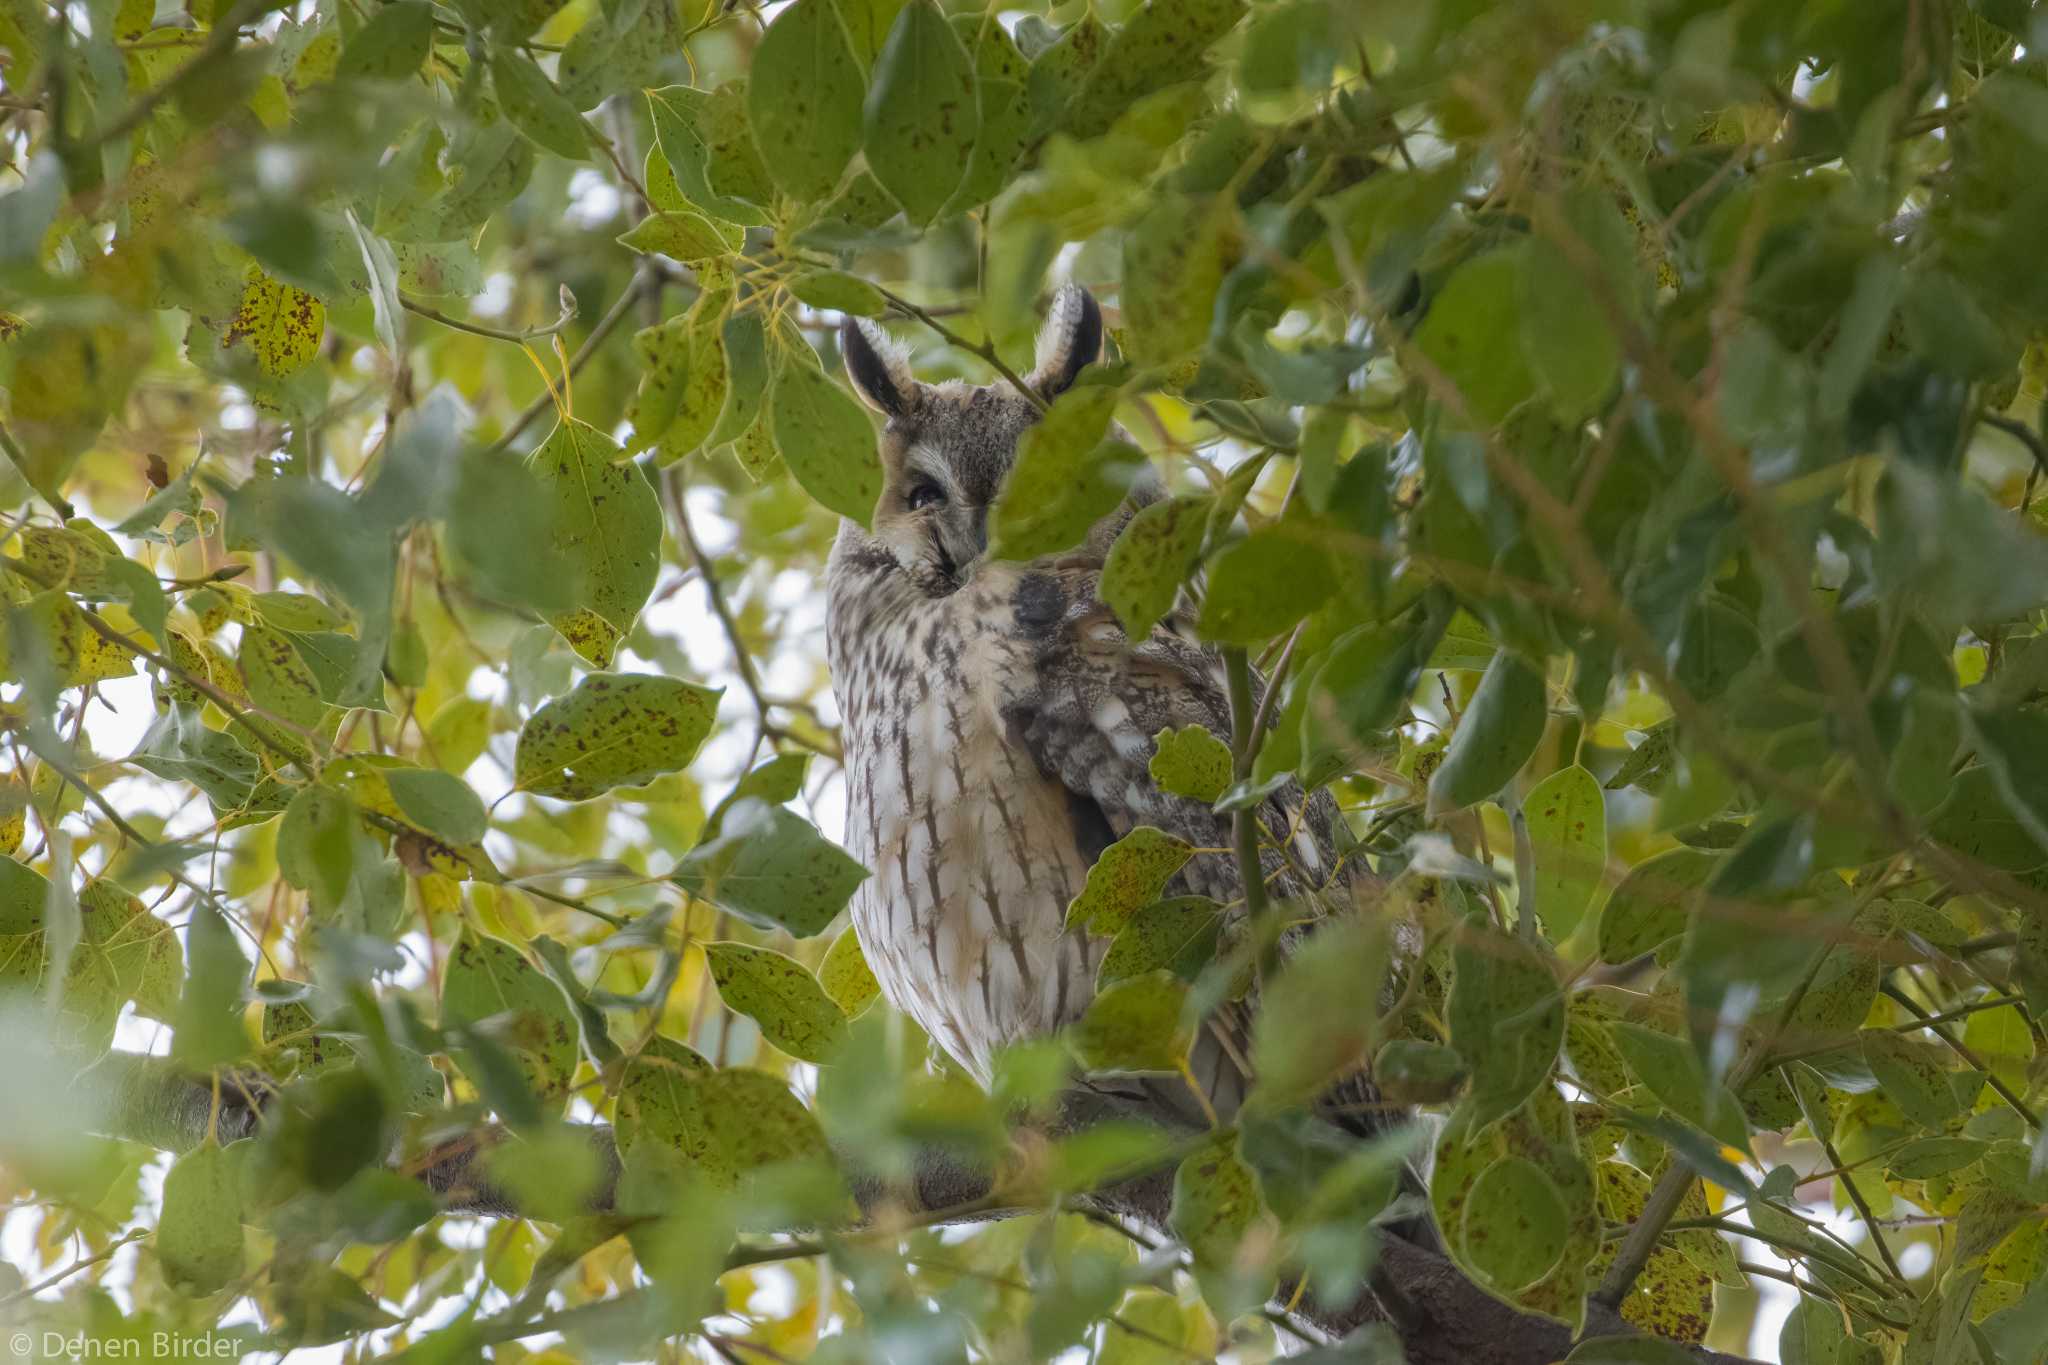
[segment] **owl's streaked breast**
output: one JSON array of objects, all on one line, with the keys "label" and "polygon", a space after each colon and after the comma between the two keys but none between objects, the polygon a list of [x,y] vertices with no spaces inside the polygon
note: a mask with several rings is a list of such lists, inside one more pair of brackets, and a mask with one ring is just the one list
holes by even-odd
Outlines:
[{"label": "owl's streaked breast", "polygon": [[886,996],[985,1083],[990,1053],[999,1044],[1050,1032],[1078,1017],[1090,998],[1100,944],[1063,928],[1066,905],[1085,880],[1087,865],[1076,846],[1064,791],[1039,773],[1028,756],[1007,741],[1000,713],[1004,680],[1020,666],[1007,633],[1008,602],[990,582],[972,583],[951,597],[927,598],[891,572],[834,575],[828,635],[835,690],[842,710],[848,786],[847,847],[873,872],[853,901],[852,915],[866,955]]}]

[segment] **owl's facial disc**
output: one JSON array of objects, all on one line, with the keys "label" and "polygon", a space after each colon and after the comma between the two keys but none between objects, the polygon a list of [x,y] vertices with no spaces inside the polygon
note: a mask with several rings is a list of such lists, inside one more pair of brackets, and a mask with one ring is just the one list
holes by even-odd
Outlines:
[{"label": "owl's facial disc", "polygon": [[906,575],[929,595],[943,595],[957,589],[968,577],[986,550],[988,502],[983,490],[968,487],[936,452],[913,443],[891,470],[873,522],[873,536],[886,547]]}]

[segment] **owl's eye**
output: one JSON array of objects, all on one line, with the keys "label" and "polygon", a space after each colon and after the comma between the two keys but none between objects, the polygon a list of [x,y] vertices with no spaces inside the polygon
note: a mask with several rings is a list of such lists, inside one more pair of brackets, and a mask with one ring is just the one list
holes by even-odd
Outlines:
[{"label": "owl's eye", "polygon": [[921,482],[911,489],[907,498],[907,504],[910,510],[915,511],[930,506],[941,505],[946,502],[946,494],[942,488],[932,482]]}]

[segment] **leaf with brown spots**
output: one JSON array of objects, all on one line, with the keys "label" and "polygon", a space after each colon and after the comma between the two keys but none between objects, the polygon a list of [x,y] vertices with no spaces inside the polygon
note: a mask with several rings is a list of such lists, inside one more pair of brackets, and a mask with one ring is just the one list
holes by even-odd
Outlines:
[{"label": "leaf with brown spots", "polygon": [[1179,730],[1163,729],[1154,736],[1155,751],[1148,763],[1148,771],[1161,790],[1209,805],[1216,801],[1229,786],[1232,776],[1232,756],[1228,746],[1199,724],[1190,724]]},{"label": "leaf with brown spots", "polygon": [[618,642],[632,627],[653,588],[657,576],[662,529],[660,508],[652,486],[638,466],[619,462],[620,449],[608,436],[583,422],[565,419],[529,458],[528,467],[538,477],[555,510],[548,544],[545,548],[583,588],[586,600],[578,607],[550,616],[550,622],[581,656],[600,668],[610,664]]},{"label": "leaf with brown spots", "polygon": [[806,353],[783,365],[770,393],[767,411],[775,446],[801,486],[821,505],[863,526],[868,526],[884,483],[872,423],[859,403],[820,369]]},{"label": "leaf with brown spots", "polygon": [[707,961],[725,1006],[754,1020],[769,1043],[793,1057],[821,1065],[845,1038],[847,1018],[807,969],[784,954],[736,942],[706,943]]},{"label": "leaf with brown spots", "polygon": [[1138,908],[1157,899],[1168,881],[1194,854],[1189,842],[1152,826],[1139,826],[1104,850],[1090,869],[1083,890],[1068,905],[1065,925],[1105,937],[1114,935]]},{"label": "leaf with brown spots", "polygon": [[785,929],[798,938],[820,934],[845,906],[869,871],[795,812],[752,796],[736,801],[723,815],[718,830],[684,857],[671,878],[687,891],[760,927]]},{"label": "leaf with brown spots", "polygon": [[1094,137],[1108,130],[1117,117],[1140,98],[1173,84],[1204,78],[1208,69],[1202,54],[1241,20],[1247,9],[1246,0],[1150,0],[1113,33],[1100,59],[1092,63],[1071,104],[1064,110],[1060,129],[1077,138]]},{"label": "leaf with brown spots", "polygon": [[1542,1169],[1524,1158],[1508,1154],[1495,1160],[1473,1182],[1460,1230],[1462,1258],[1492,1290],[1510,1297],[1542,1280],[1560,1260],[1566,1240],[1565,1211],[1561,1195]]},{"label": "leaf with brown spots", "polygon": [[1213,1135],[1183,1161],[1175,1173],[1169,1221],[1174,1233],[1188,1249],[1205,1299],[1223,1316],[1257,1307],[1272,1295],[1276,1279],[1274,1259],[1279,1249],[1278,1226],[1262,1195],[1257,1174],[1238,1152],[1235,1132],[1225,1131]]},{"label": "leaf with brown spots", "polygon": [[944,208],[964,179],[979,133],[980,117],[974,61],[933,0],[911,0],[899,13],[875,65],[874,78],[865,103],[865,150],[870,172],[900,202],[913,225],[928,225]]},{"label": "leaf with brown spots", "polygon": [[1188,987],[1166,970],[1156,970],[1113,983],[1098,994],[1069,1036],[1074,1053],[1089,1070],[1101,1072],[1172,1072],[1185,1064],[1193,1034],[1184,1021]]},{"label": "leaf with brown spots", "polygon": [[317,354],[325,333],[325,305],[311,294],[269,276],[259,267],[250,267],[239,302],[220,343],[226,349],[245,342],[261,371],[272,377],[284,377],[303,369]]},{"label": "leaf with brown spots", "polygon": [[685,768],[711,730],[722,691],[658,675],[600,673],[587,674],[569,695],[551,700],[534,712],[521,729],[515,759],[515,784],[522,790],[565,800],[585,801],[619,786],[642,786],[662,774]]},{"label": "leaf with brown spots", "polygon": [[779,188],[797,200],[815,201],[829,197],[861,144],[864,77],[846,28],[833,0],[800,0],[782,10],[768,26],[756,47],[748,81],[747,118],[769,174]]},{"label": "leaf with brown spots", "polygon": [[1111,607],[1132,639],[1148,636],[1156,622],[1170,612],[1184,582],[1197,561],[1215,499],[1211,496],[1176,496],[1146,505],[1126,526],[1108,553],[1098,590],[1103,602]]},{"label": "leaf with brown spots", "polygon": [[818,969],[819,982],[826,993],[849,1019],[858,1018],[879,995],[880,987],[863,954],[856,931],[850,925],[833,941]]},{"label": "leaf with brown spots", "polygon": [[511,1051],[529,1088],[540,1098],[544,1109],[559,1110],[579,1058],[578,1025],[560,990],[513,945],[466,930],[451,953],[442,989],[441,1023],[478,1025]]},{"label": "leaf with brown spots", "polygon": [[1606,816],[1603,792],[1594,774],[1575,764],[1550,775],[1527,794],[1524,805],[1536,870],[1532,886],[1522,893],[1524,906],[1533,904],[1539,923],[1553,945],[1572,937],[1595,901],[1606,869]]}]

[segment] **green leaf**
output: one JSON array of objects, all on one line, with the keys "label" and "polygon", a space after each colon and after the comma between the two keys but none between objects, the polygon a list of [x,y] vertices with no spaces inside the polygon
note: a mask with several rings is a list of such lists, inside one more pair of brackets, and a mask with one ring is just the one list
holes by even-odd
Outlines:
[{"label": "green leaf", "polygon": [[1059,396],[1041,420],[1025,432],[988,515],[991,558],[1030,559],[1071,547],[1105,514],[1122,502],[1144,457],[1133,448],[1105,435],[1119,395],[1116,389],[1086,383]]},{"label": "green leaf", "polygon": [[1451,1045],[1472,1065],[1472,1084],[1465,1110],[1474,1131],[1515,1109],[1549,1078],[1563,1038],[1565,1015],[1563,996],[1547,959],[1531,945],[1491,928],[1476,916],[1464,924],[1453,951],[1453,985],[1447,1008]]},{"label": "green leaf", "polygon": [[1098,966],[1096,980],[1098,989],[1123,979],[1167,968],[1185,980],[1193,981],[1212,960],[1223,924],[1223,905],[1205,896],[1187,896],[1155,901],[1136,910],[1122,926]]},{"label": "green leaf", "polygon": [[1635,238],[1606,190],[1587,188],[1570,191],[1560,202],[1556,219],[1561,241],[1541,236],[1528,240],[1516,301],[1522,351],[1530,369],[1548,390],[1560,415],[1573,421],[1593,413],[1615,384],[1620,370],[1621,348],[1604,303],[1594,296],[1585,271],[1596,270],[1602,287],[1613,294],[1613,304],[1635,320],[1642,303]]},{"label": "green leaf", "polygon": [[1460,1233],[1464,1262],[1476,1270],[1483,1281],[1500,1294],[1514,1295],[1543,1280],[1562,1257],[1567,1238],[1566,1210],[1556,1186],[1540,1167],[1525,1158],[1508,1154],[1491,1163],[1476,1179],[1467,1198]]},{"label": "green leaf", "polygon": [[1172,366],[1201,350],[1209,336],[1216,298],[1226,268],[1225,255],[1232,223],[1231,209],[1219,196],[1206,201],[1167,196],[1153,205],[1125,236],[1123,250],[1123,352],[1138,366]]},{"label": "green leaf", "polygon": [[1577,764],[1553,774],[1528,792],[1523,805],[1535,863],[1534,883],[1523,893],[1523,907],[1533,904],[1539,922],[1553,945],[1571,937],[1592,907],[1604,880],[1607,852],[1605,799],[1597,778]]},{"label": "green leaf", "polygon": [[1228,1130],[1214,1134],[1182,1161],[1175,1174],[1168,1222],[1176,1238],[1187,1248],[1204,1295],[1222,1316],[1256,1307],[1272,1294],[1274,1275],[1267,1258],[1274,1254],[1275,1231],[1254,1171],[1239,1153],[1236,1135]]},{"label": "green leaf", "polygon": [[875,65],[874,80],[865,100],[865,150],[870,172],[902,206],[913,225],[926,226],[945,207],[964,177],[981,126],[973,58],[932,0],[910,0],[899,13]]},{"label": "green leaf", "polygon": [[761,206],[772,199],[773,191],[765,164],[756,148],[740,85],[730,84],[709,93],[678,85],[647,92],[658,142],[657,148],[678,190],[690,205],[713,217],[748,226],[766,225],[768,216]]},{"label": "green leaf", "polygon": [[1547,719],[1547,691],[1544,673],[1505,649],[1495,656],[1468,704],[1429,787],[1429,807],[1432,813],[1463,808],[1493,796],[1510,782],[1537,747]]},{"label": "green leaf", "polygon": [[328,787],[311,785],[301,789],[292,799],[279,826],[276,855],[280,872],[289,883],[309,893],[316,908],[330,913],[342,902],[354,873],[356,810],[351,800]]},{"label": "green leaf", "polygon": [[424,0],[399,0],[381,7],[347,44],[335,69],[337,81],[368,79],[398,80],[416,73],[426,58],[433,38],[433,7]]},{"label": "green leaf", "polygon": [[481,840],[489,824],[482,801],[468,785],[452,774],[433,769],[402,767],[391,767],[384,772],[383,778],[405,822],[451,845],[469,845]]},{"label": "green leaf", "polygon": [[633,340],[643,368],[641,384],[627,415],[635,431],[630,450],[657,448],[657,464],[667,465],[701,448],[717,422],[727,400],[728,372],[723,343],[727,295],[706,293],[686,314],[640,332]]},{"label": "green leaf", "polygon": [[578,112],[531,59],[514,49],[501,47],[493,52],[490,63],[493,83],[505,114],[518,129],[539,146],[571,160],[585,160],[591,155],[588,133]]},{"label": "green leaf", "polygon": [[1694,897],[1714,875],[1722,862],[1718,856],[1680,847],[1639,862],[1618,885],[1603,910],[1599,928],[1599,958],[1617,965],[1659,948],[1684,933]]},{"label": "green leaf", "polygon": [[814,364],[797,362],[784,366],[771,390],[768,411],[776,447],[799,483],[818,503],[867,528],[884,485],[872,424],[860,404]]},{"label": "green leaf", "polygon": [[550,622],[583,658],[599,668],[608,666],[618,643],[632,627],[656,580],[662,529],[661,512],[652,486],[638,467],[618,462],[619,448],[607,435],[573,418],[563,422],[529,458],[528,467],[540,480],[554,511],[545,557],[582,584],[581,605],[549,615]]},{"label": "green leaf", "polygon": [[1238,23],[1248,8],[1244,0],[1147,0],[1110,39],[1100,59],[1092,63],[1072,102],[1063,112],[1061,128],[1074,137],[1092,137],[1107,131],[1120,113],[1145,96],[1173,84],[1203,78],[1207,73],[1203,52]]},{"label": "green leaf", "polygon": [[846,1037],[846,1017],[807,969],[784,954],[735,942],[715,942],[704,945],[711,972],[725,1006],[755,1020],[767,1041],[791,1056],[817,1064],[825,1063]]},{"label": "green leaf", "polygon": [[164,1177],[162,1200],[153,1245],[167,1283],[179,1292],[201,1298],[223,1288],[241,1276],[244,1269],[241,1179],[239,1153],[209,1143],[178,1157]]},{"label": "green leaf", "polygon": [[837,8],[830,0],[799,0],[781,11],[767,28],[755,50],[747,87],[747,115],[764,164],[777,186],[795,199],[813,201],[829,198],[854,154],[861,148],[864,87],[863,72]]},{"label": "green leaf", "polygon": [[881,317],[887,310],[886,300],[875,286],[856,276],[837,270],[814,269],[802,272],[789,281],[788,288],[795,297],[811,307],[839,311],[866,317]]},{"label": "green leaf", "polygon": [[9,857],[0,866],[0,935],[26,934],[40,930],[44,924],[45,908],[51,893],[50,883],[40,873]]},{"label": "green leaf", "polygon": [[1947,1054],[1932,1043],[1924,1043],[1886,1029],[1864,1029],[1859,1036],[1865,1061],[1885,1094],[1913,1122],[1926,1129],[1938,1132],[1958,1113],[1959,1105],[1950,1077]]},{"label": "green leaf", "polygon": [[1148,770],[1160,790],[1209,805],[1213,804],[1229,786],[1233,773],[1233,760],[1230,748],[1201,725],[1192,723],[1179,730],[1163,729],[1154,736],[1155,750],[1148,763]]},{"label": "green leaf", "polygon": [[1167,883],[1193,856],[1193,846],[1178,837],[1151,826],[1140,825],[1103,850],[1089,870],[1083,890],[1068,904],[1065,925],[1099,936],[1114,935],[1138,908],[1157,899]]},{"label": "green leaf", "polygon": [[1390,1039],[1372,1060],[1371,1076],[1382,1098],[1396,1104],[1435,1104],[1449,1102],[1458,1094],[1469,1074],[1465,1062],[1456,1050],[1445,1045],[1414,1039]]},{"label": "green leaf", "polygon": [[521,728],[514,763],[515,786],[537,794],[572,801],[587,800],[619,786],[643,786],[659,775],[684,769],[712,730],[721,691],[663,676],[598,672],[584,676],[568,696],[551,700],[533,713]]},{"label": "green leaf", "polygon": [[1288,523],[1264,526],[1220,552],[1212,562],[1197,629],[1205,639],[1225,644],[1248,645],[1260,643],[1292,628],[1330,596],[1336,586],[1329,559],[1321,547]]},{"label": "green leaf", "polygon": [[674,4],[648,3],[595,7],[570,40],[558,61],[558,79],[563,94],[577,110],[590,110],[614,93],[650,86],[663,60],[681,49],[678,8]]},{"label": "green leaf", "polygon": [[1149,635],[1156,622],[1170,613],[1183,584],[1198,560],[1215,499],[1207,496],[1177,496],[1146,505],[1131,519],[1110,549],[1097,589],[1102,601],[1113,609],[1130,639],[1137,640]]},{"label": "green leaf", "polygon": [[1098,993],[1070,1034],[1070,1044],[1078,1060],[1092,1072],[1172,1072],[1184,1065],[1193,1034],[1182,1023],[1189,987],[1167,971],[1157,970],[1114,982]]},{"label": "green leaf", "polygon": [[239,1060],[248,1051],[249,1043],[243,1024],[244,992],[251,968],[225,918],[209,903],[194,909],[187,930],[187,972],[174,1020],[173,1056],[183,1065],[198,1073]]},{"label": "green leaf", "polygon": [[702,1136],[693,1167],[717,1188],[741,1187],[748,1176],[767,1167],[793,1162],[829,1160],[829,1148],[816,1120],[780,1078],[757,1070],[735,1069],[702,1073],[691,1078],[702,1120]]},{"label": "green leaf", "polygon": [[683,262],[695,263],[729,255],[738,250],[743,242],[743,234],[739,229],[686,210],[663,211],[657,210],[616,240],[637,252],[665,255]]},{"label": "green leaf", "polygon": [[1292,956],[1264,995],[1252,1028],[1251,1069],[1258,1078],[1257,1096],[1261,1104],[1283,1106],[1310,1100],[1337,1078],[1364,1067],[1376,1047],[1388,953],[1384,927],[1376,917],[1348,916],[1324,922]]},{"label": "green leaf", "polygon": [[694,1163],[702,1160],[706,1133],[698,1081],[713,1070],[709,1062],[688,1046],[657,1036],[627,1065],[618,1091],[617,1114],[620,1151],[630,1153],[643,1138],[678,1152]]},{"label": "green leaf", "polygon": [[819,984],[848,1020],[859,1017],[880,995],[879,984],[865,958],[856,931],[849,925],[832,943],[818,969]]},{"label": "green leaf", "polygon": [[548,1111],[559,1111],[579,1059],[578,1022],[559,989],[512,945],[465,930],[451,952],[442,987],[441,1024],[479,1026],[511,1054],[525,1083]]},{"label": "green leaf", "polygon": [[1413,337],[1415,347],[1456,390],[1469,417],[1483,426],[1495,425],[1535,391],[1535,380],[1523,355],[1516,299],[1520,296],[1522,275],[1531,267],[1521,246],[1489,251],[1462,264],[1445,283]]},{"label": "green leaf", "polygon": [[762,928],[783,928],[799,938],[821,933],[846,904],[869,872],[797,814],[750,796],[730,807],[718,832],[681,859],[672,879],[686,890]]}]

